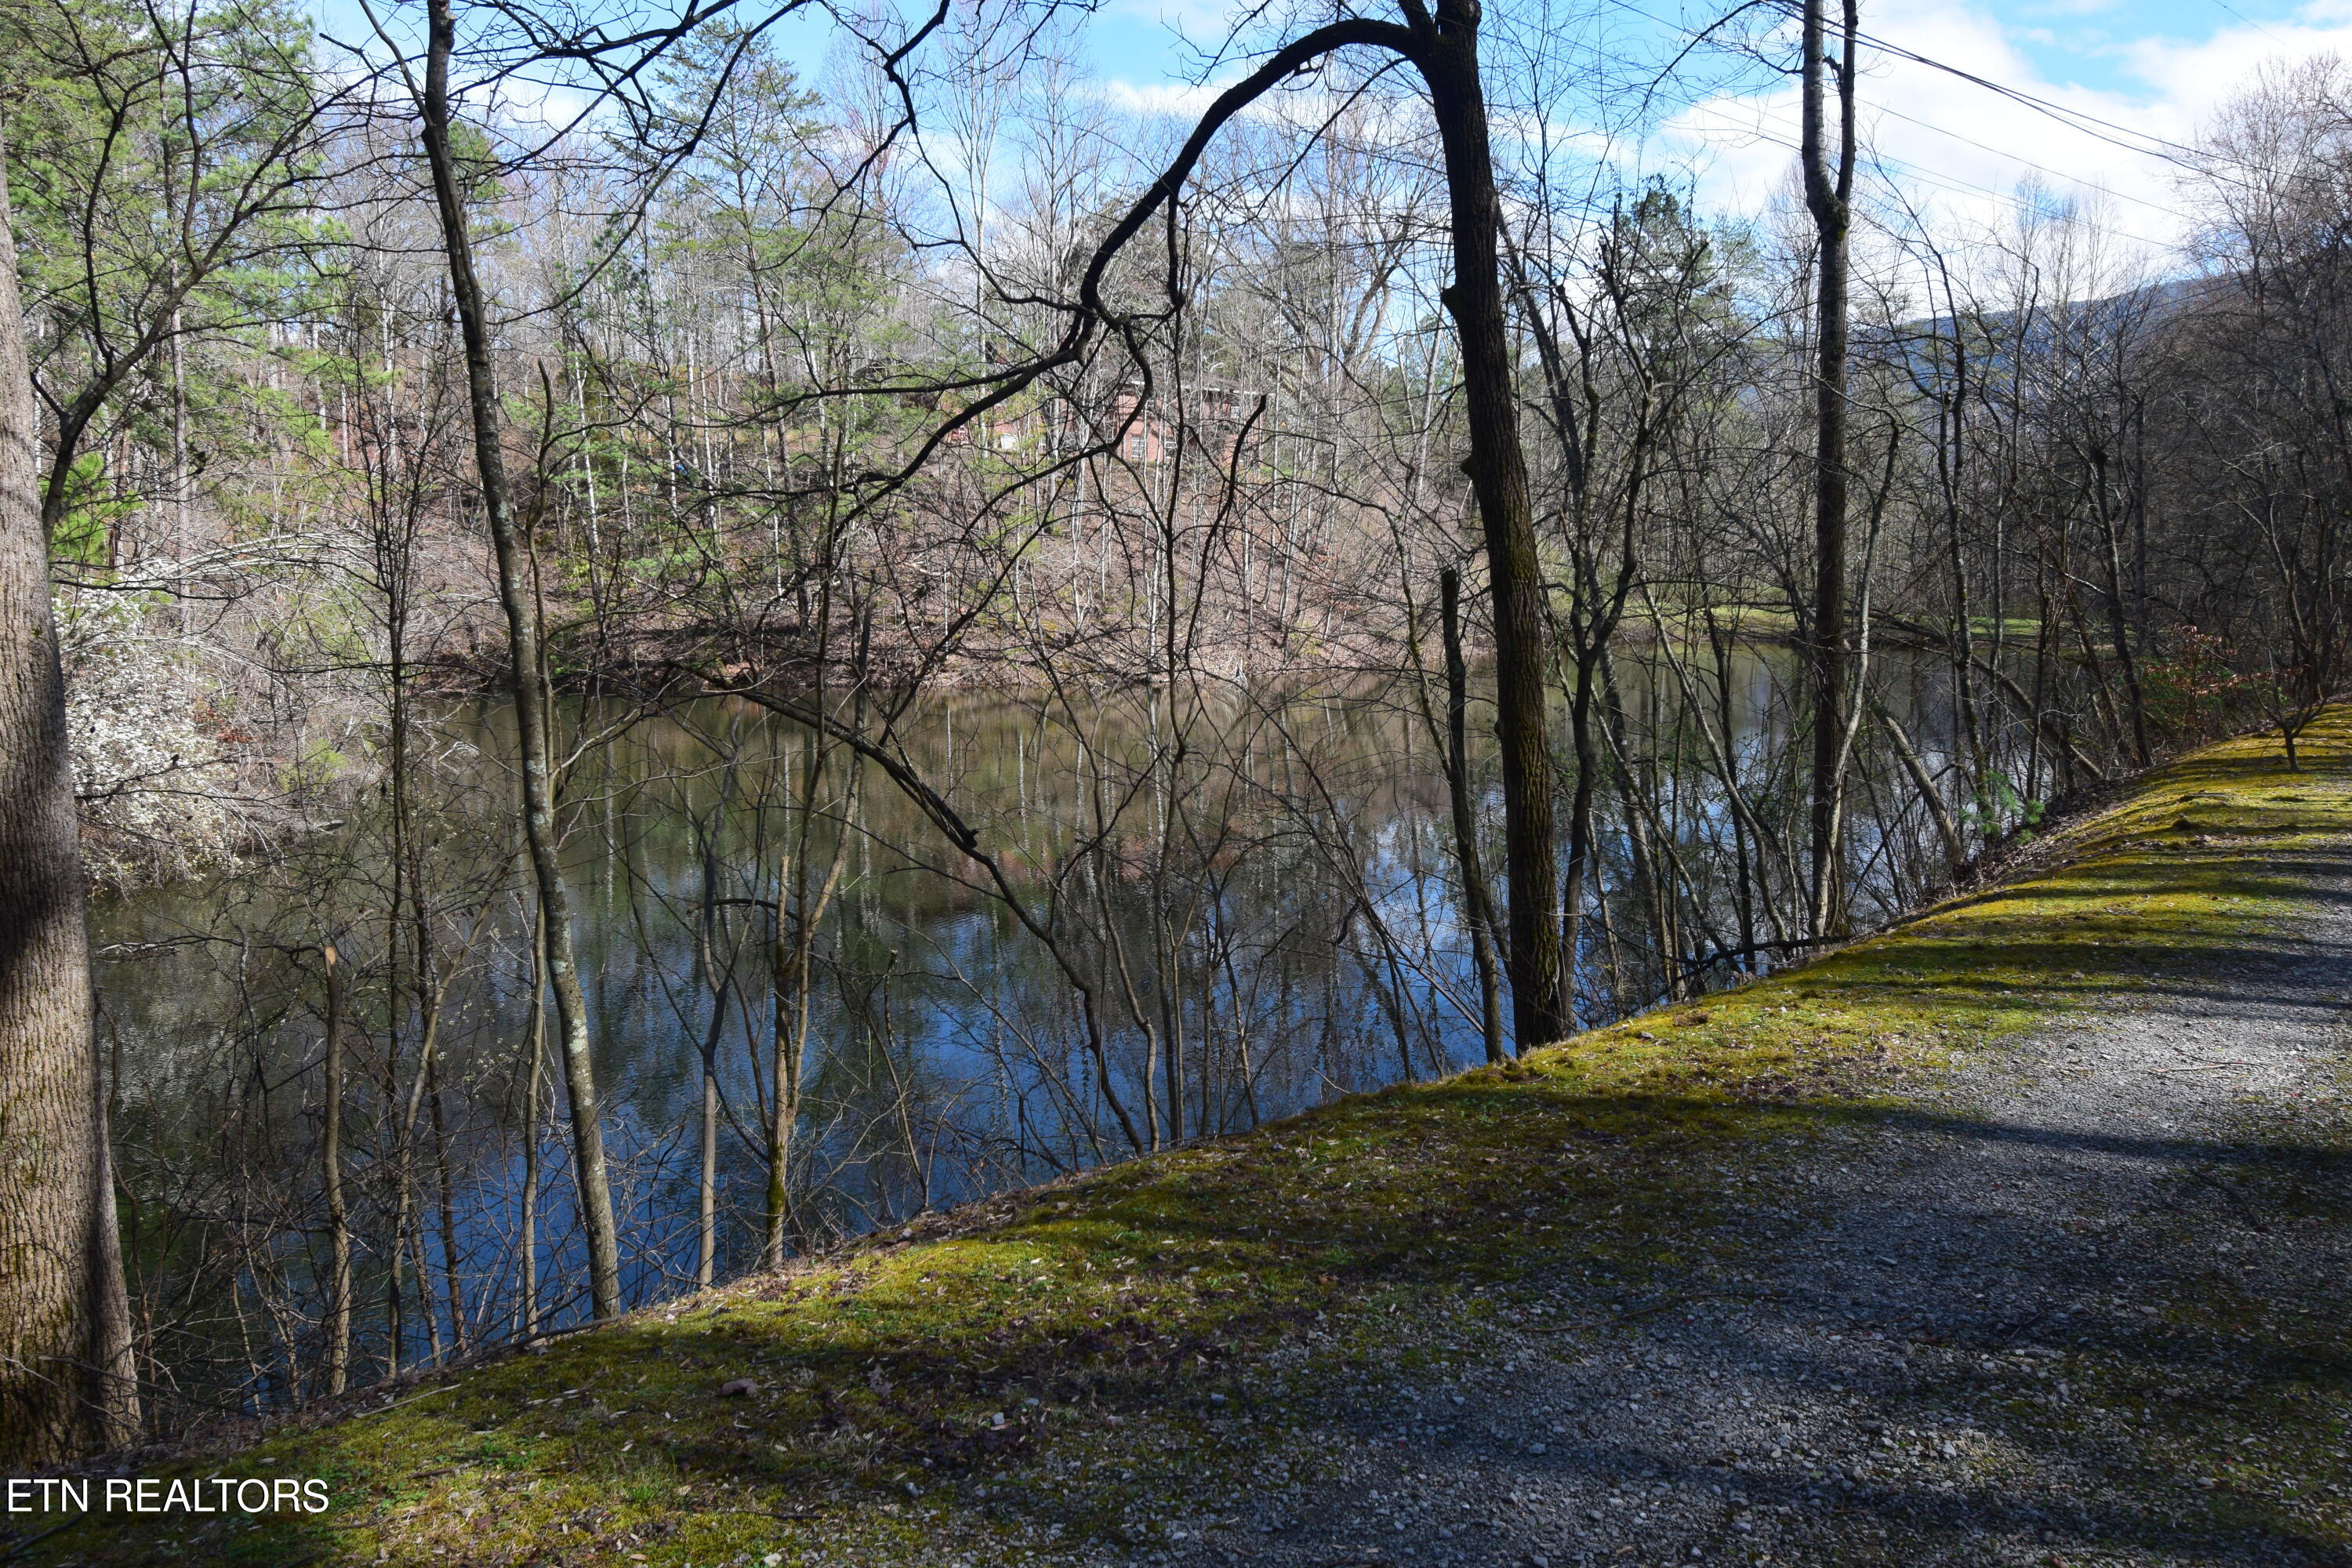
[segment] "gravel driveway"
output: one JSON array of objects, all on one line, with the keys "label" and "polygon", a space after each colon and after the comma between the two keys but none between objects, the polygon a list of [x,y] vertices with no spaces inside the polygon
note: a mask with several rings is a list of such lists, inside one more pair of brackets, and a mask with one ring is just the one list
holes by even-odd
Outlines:
[{"label": "gravel driveway", "polygon": [[1291,1485],[1278,1465],[1249,1496],[1209,1500],[1130,1561],[1286,1564],[2047,1563],[2349,1563],[2342,1329],[2347,1250],[2340,1098],[2352,965],[2352,858],[2301,850],[2286,870],[2310,887],[2309,914],[2221,965],[2160,961],[2082,1012],[2087,1022],[1979,1057],[1902,1110],[1831,1121],[1731,1214],[1738,1244],[1631,1299],[1584,1272],[1536,1280],[1482,1333],[1448,1317],[1399,1324],[1400,1339],[1423,1341],[1425,1367],[1283,1418],[1319,1479]]}]

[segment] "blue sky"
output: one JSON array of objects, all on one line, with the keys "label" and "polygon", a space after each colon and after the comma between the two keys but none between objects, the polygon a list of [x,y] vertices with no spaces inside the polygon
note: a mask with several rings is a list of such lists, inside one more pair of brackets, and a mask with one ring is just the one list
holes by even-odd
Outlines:
[{"label": "blue sky", "polygon": [[[2334,32],[2352,23],[2352,5],[2307,5],[2274,0],[1999,0],[1973,5],[1894,5],[1864,0],[1864,26],[1904,41],[1901,25],[1928,11],[1970,12],[1993,26],[2047,83],[2127,96],[2146,94],[2151,87],[2138,67],[2151,48],[2192,52],[2228,34],[2296,48],[2315,22]],[[1141,82],[1176,79],[1180,72],[1170,47],[1171,22],[1203,37],[1216,12],[1202,0],[1110,0],[1094,25],[1095,54],[1105,74]],[[1688,18],[1705,15],[1704,8],[1662,0],[1647,8]],[[1498,9],[1510,0],[1492,0]]]},{"label": "blue sky", "polygon": [[[1956,216],[1990,220],[2014,205],[2013,194],[2029,180],[2063,194],[2094,193],[2119,238],[2159,247],[2179,236],[2181,202],[2173,164],[2122,146],[2090,121],[2102,121],[2176,142],[2187,141],[2264,60],[2330,50],[2352,58],[2352,0],[1863,0],[1863,27],[1893,45],[1998,81],[2082,117],[2074,126],[1949,74],[1882,54],[1870,62],[1864,92],[1870,139],[1900,174],[1913,179]],[[1782,89],[1702,101],[1674,119],[1647,153],[1656,163],[1691,166],[1706,200],[1738,210],[1758,211],[1784,182],[1794,123],[1794,91]],[[1097,66],[1107,78],[1143,86],[1166,83],[1181,67],[1168,46],[1170,20],[1204,33],[1208,0],[1111,0],[1094,34]],[[1630,10],[1691,22],[1715,14],[1696,0],[1618,0],[1612,24],[1626,26]],[[1513,0],[1487,0],[1494,12]]]},{"label": "blue sky", "polygon": [[2236,0],[2226,6],[2218,0],[2079,0],[2065,4],[2025,3],[1984,7],[2049,81],[2130,95],[2146,85],[2132,68],[2133,50],[2162,42],[2176,49],[2192,49],[2219,35],[2272,29],[2283,42],[2294,28],[2304,8],[2273,0]]},{"label": "blue sky", "polygon": [[[2125,246],[2161,250],[2185,227],[2178,168],[2094,122],[2185,142],[2263,61],[2329,50],[2352,58],[2352,0],[1864,0],[1864,27],[1900,49],[1941,61],[2062,107],[2074,124],[1916,61],[1879,53],[1869,58],[1864,93],[1867,135],[1887,167],[1955,221],[1993,223],[2018,207],[2017,192],[2029,180],[2060,195],[2093,194],[2106,226]],[[1686,173],[1708,205],[1755,214],[1786,185],[1795,120],[1794,88],[1769,84],[1707,96],[1695,75],[1686,105],[1667,119],[1639,155],[1649,167]],[[1197,58],[1179,45],[1178,27],[1201,43],[1216,41],[1225,13],[1218,0],[1100,0],[1083,46],[1102,88],[1129,102],[1181,101]],[[1672,37],[1674,28],[1643,18],[1707,20],[1718,8],[1708,0],[1581,0],[1617,37],[1637,44]],[[824,48],[814,26],[794,25],[788,47],[814,73]],[[354,0],[314,0],[331,25],[349,37],[360,26]],[[1486,0],[1491,16],[1537,0]],[[1580,0],[1549,0],[1556,12],[1578,11]],[[897,0],[909,13],[929,0]]]},{"label": "blue sky", "polygon": [[[2191,217],[2179,167],[2154,151],[2195,140],[2200,128],[2266,62],[2332,51],[2352,59],[2352,0],[1863,0],[1864,29],[1902,50],[1957,67],[2059,108],[2060,117],[1897,54],[1869,56],[1864,90],[1865,136],[1910,197],[1928,203],[1948,231],[1993,231],[2028,205],[2021,193],[2077,198],[2087,205],[2116,265],[2173,271]],[[1670,117],[1638,156],[1644,164],[1693,178],[1704,205],[1754,216],[1787,189],[1797,113],[1793,87],[1762,83],[1708,98],[1694,76],[1689,107]],[[1147,90],[1181,79],[1185,65],[1171,45],[1171,22],[1203,37],[1214,33],[1214,0],[1108,0],[1092,35],[1095,64],[1104,78]],[[1638,19],[1644,15],[1696,26],[1719,13],[1707,0],[1590,0],[1621,38],[1673,32]],[[1492,16],[1515,0],[1486,0]]]}]

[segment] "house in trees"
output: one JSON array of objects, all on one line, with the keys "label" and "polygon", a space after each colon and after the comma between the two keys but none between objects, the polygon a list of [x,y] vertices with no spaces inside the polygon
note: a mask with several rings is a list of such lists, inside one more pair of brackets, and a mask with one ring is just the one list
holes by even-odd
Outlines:
[{"label": "house in trees", "polygon": [[1066,456],[1082,447],[1095,447],[1129,464],[1150,469],[1169,464],[1181,453],[1188,460],[1219,471],[1243,458],[1259,462],[1267,428],[1266,395],[1245,385],[1223,381],[1155,379],[1148,384],[1140,375],[1129,375],[1103,394],[1092,395],[1063,394],[1041,399],[1017,414],[998,416],[962,438],[1003,455]]}]

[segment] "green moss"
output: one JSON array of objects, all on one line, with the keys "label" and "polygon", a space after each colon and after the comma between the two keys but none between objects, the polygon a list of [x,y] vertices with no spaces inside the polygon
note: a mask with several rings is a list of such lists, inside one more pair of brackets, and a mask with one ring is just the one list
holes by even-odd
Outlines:
[{"label": "green moss", "polygon": [[287,1429],[184,1472],[329,1477],[336,1502],[329,1515],[233,1527],[179,1519],[93,1521],[40,1542],[34,1562],[721,1563],[864,1556],[890,1562],[1008,1561],[1047,1540],[1132,1539],[1138,1499],[1244,1476],[1278,1452],[1296,1476],[1318,1463],[1257,1415],[1342,1395],[1355,1377],[1443,1354],[1443,1338],[1399,1332],[1400,1322],[1496,1327],[1515,1279],[1579,1268],[1596,1282],[1591,1320],[1604,1323],[1649,1282],[1732,1254],[1741,1240],[1714,1226],[1735,1188],[1767,1181],[1826,1128],[1866,1118],[1954,1058],[2233,951],[2289,911],[2293,885],[2269,860],[2352,831],[2346,714],[2334,712],[2304,741],[2310,771],[2289,774],[2269,738],[2216,745],[2158,770],[2118,805],[2052,836],[2031,879],[1953,901],[1799,970],[1586,1035],[1518,1062],[1340,1102],[1244,1136],[1167,1153],[961,1210],[400,1395],[387,1409]]}]

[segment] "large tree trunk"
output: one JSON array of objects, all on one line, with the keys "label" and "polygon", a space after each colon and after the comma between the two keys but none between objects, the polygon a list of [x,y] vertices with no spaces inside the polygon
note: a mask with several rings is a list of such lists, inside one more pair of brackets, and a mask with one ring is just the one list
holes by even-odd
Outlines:
[{"label": "large tree trunk", "polygon": [[4,188],[0,188],[0,1464],[12,1469],[119,1445],[135,1436],[138,1410],[100,1067],[93,1030],[82,878],[61,671],[37,476],[37,418],[24,340],[12,230]]},{"label": "large tree trunk", "polygon": [[1512,984],[1515,1045],[1521,1051],[1562,1038],[1570,1030],[1562,1007],[1552,766],[1547,721],[1545,664],[1549,617],[1514,399],[1515,379],[1498,273],[1499,212],[1478,63],[1476,0],[1446,0],[1416,51],[1444,146],[1448,178],[1454,278],[1441,295],[1459,331],[1471,453],[1466,468],[1477,500],[1487,550],[1496,663],[1496,729],[1505,795],[1506,868],[1509,888],[1507,968]]},{"label": "large tree trunk", "polygon": [[463,340],[483,511],[497,562],[500,598],[508,624],[522,785],[525,837],[546,929],[546,963],[572,1127],[578,1208],[589,1252],[591,1311],[598,1320],[616,1316],[620,1309],[618,1250],[584,996],[575,961],[568,888],[561,868],[555,819],[549,692],[540,647],[540,629],[504,469],[500,419],[482,291],[475,270],[450,131],[448,69],[456,33],[450,0],[433,0],[429,12],[427,71],[422,100],[423,133]]},{"label": "large tree trunk", "polygon": [[[1804,0],[1801,162],[1806,200],[1817,237],[1815,523],[1817,579],[1812,614],[1813,753],[1811,801],[1811,922],[1816,935],[1831,935],[1843,924],[1844,903],[1838,838],[1845,755],[1847,658],[1845,598],[1848,490],[1847,467],[1848,251],[1855,139],[1853,77],[1858,0],[1843,0],[1842,60],[1833,66],[1827,57],[1823,0]],[[1834,165],[1826,144],[1827,89],[1833,73],[1840,109],[1839,139]]]}]

